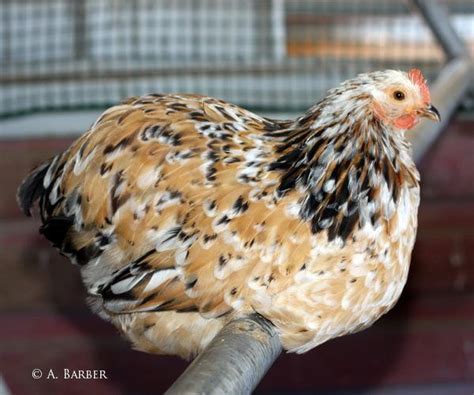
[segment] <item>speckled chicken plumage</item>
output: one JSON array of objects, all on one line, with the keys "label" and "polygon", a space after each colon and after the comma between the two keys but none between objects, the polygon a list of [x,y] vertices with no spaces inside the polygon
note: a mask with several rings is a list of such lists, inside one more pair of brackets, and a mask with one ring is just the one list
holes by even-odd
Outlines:
[{"label": "speckled chicken plumage", "polygon": [[359,76],[336,89],[296,121],[272,121],[220,100],[196,95],[147,95],[108,109],[70,148],[35,170],[20,188],[19,199],[26,213],[38,198],[45,236],[80,269],[94,310],[117,326],[136,348],[149,352],[173,354],[189,357],[200,351],[230,318],[256,312],[270,320],[278,329],[284,348],[301,353],[331,338],[356,331],[368,326],[395,304],[406,281],[417,224],[416,216],[419,199],[418,175],[402,132],[385,125],[370,108],[373,85],[388,78],[383,71]]}]

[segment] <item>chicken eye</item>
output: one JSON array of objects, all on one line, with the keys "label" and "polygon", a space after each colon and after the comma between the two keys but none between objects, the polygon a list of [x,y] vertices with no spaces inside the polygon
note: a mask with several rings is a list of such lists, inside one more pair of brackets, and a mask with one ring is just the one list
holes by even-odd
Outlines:
[{"label": "chicken eye", "polygon": [[393,93],[394,100],[395,99],[399,101],[401,101],[405,99],[405,95],[402,91],[398,90]]}]

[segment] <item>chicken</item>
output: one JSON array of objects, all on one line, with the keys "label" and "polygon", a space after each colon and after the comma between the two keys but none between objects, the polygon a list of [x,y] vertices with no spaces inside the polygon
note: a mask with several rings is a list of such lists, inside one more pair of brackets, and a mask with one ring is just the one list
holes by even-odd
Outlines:
[{"label": "chicken", "polygon": [[79,266],[93,310],[115,325],[140,350],[189,358],[200,352],[229,320],[256,312],[273,323],[286,350],[302,353],[330,339],[366,328],[395,304],[405,284],[416,232],[419,197],[419,175],[411,158],[404,131],[413,127],[421,116],[439,120],[439,112],[431,105],[429,89],[419,69],[407,72],[389,70],[363,74],[340,85],[295,121],[268,120],[222,100],[196,95],[149,95],[131,99],[104,112],[87,132],[62,153],[36,168],[19,188],[18,201],[26,215],[38,200],[42,223],[40,231],[64,255]]}]

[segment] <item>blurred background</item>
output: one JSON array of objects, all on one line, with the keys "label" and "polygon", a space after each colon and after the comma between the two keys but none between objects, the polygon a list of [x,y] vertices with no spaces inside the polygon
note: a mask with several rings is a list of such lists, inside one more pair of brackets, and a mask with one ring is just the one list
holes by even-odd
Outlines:
[{"label": "blurred background", "polygon": [[[184,92],[216,96],[277,119],[295,117],[324,96],[327,89],[361,72],[390,68],[406,70],[416,65],[433,83],[448,59],[429,28],[409,1],[369,0],[49,0],[0,1],[0,394],[155,394],[164,392],[188,364],[175,358],[151,356],[131,350],[112,327],[88,311],[78,271],[37,235],[38,222],[22,216],[15,202],[15,189],[31,168],[66,148],[79,134],[85,131],[105,108],[129,96],[155,92]],[[418,163],[422,178],[422,201],[419,218],[420,226],[408,285],[396,308],[367,331],[329,342],[304,355],[281,355],[255,392],[261,394],[474,394],[474,90],[471,86],[441,137]],[[446,18],[474,55],[474,2],[470,0],[438,1],[449,14]],[[60,372],[64,369],[105,369],[107,380],[32,379],[32,369]]]}]

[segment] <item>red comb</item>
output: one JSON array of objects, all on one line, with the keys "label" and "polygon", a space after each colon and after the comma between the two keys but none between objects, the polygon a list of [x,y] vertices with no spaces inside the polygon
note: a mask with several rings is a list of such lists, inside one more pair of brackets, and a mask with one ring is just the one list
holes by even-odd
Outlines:
[{"label": "red comb", "polygon": [[411,81],[419,87],[423,100],[426,104],[431,102],[430,93],[425,79],[423,75],[419,69],[411,69],[408,73],[408,75]]}]

